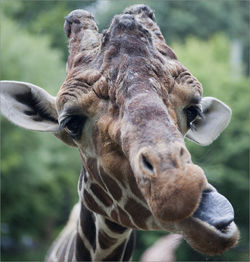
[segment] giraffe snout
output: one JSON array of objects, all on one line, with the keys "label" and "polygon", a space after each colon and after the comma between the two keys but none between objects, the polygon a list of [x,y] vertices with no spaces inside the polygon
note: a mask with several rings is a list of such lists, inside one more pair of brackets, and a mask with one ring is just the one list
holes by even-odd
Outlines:
[{"label": "giraffe snout", "polygon": [[148,177],[157,177],[158,174],[165,172],[172,169],[185,169],[186,165],[191,163],[191,158],[189,153],[185,147],[180,143],[176,143],[174,144],[169,144],[167,148],[163,150],[156,151],[155,149],[148,148],[144,148],[140,150],[138,160],[139,158],[139,167],[142,174]]},{"label": "giraffe snout", "polygon": [[181,220],[192,215],[198,206],[203,192],[207,185],[207,179],[202,169],[198,166],[193,164],[189,153],[182,143],[177,142],[163,147],[164,146],[159,146],[156,152],[157,147],[153,148],[143,147],[138,153],[134,171],[138,185],[146,200],[154,216],[159,219],[165,221],[174,221]]}]

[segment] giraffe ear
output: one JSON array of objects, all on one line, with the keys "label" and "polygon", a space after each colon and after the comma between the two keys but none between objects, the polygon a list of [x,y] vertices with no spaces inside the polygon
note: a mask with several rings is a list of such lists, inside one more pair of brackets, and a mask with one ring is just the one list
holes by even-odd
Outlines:
[{"label": "giraffe ear", "polygon": [[59,127],[57,119],[57,112],[55,106],[55,97],[49,95],[46,91],[39,87],[32,84],[26,82],[10,81],[0,81],[0,87],[1,107],[0,105],[1,112],[6,118],[15,124],[21,127],[31,130],[39,131],[56,132]]},{"label": "giraffe ear", "polygon": [[26,82],[10,81],[0,81],[0,97],[1,101],[0,106],[0,111],[8,120],[21,127],[27,129],[37,131],[51,132],[59,138],[64,142],[70,145],[74,145],[72,139],[62,130],[60,130],[58,122],[58,116],[55,101],[56,99],[48,93],[43,89],[39,87],[32,84]]},{"label": "giraffe ear", "polygon": [[201,109],[202,107],[203,118],[197,118],[193,123],[193,128],[189,130],[186,134],[186,138],[201,145],[205,146],[211,144],[219,136],[222,131],[226,128],[230,121],[232,112],[230,108],[225,104],[221,101],[215,98],[211,97],[204,97],[201,101]]}]

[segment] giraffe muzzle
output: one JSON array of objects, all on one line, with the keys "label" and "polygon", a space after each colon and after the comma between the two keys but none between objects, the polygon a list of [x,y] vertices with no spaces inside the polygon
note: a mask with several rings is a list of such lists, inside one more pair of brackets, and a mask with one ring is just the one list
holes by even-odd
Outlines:
[{"label": "giraffe muzzle", "polygon": [[159,220],[167,222],[172,222],[181,220],[192,215],[198,207],[201,199],[203,190],[205,190],[207,185],[207,181],[203,171],[199,166],[193,164],[191,160],[190,155],[185,147],[182,143],[177,142],[173,144],[169,144],[167,150],[161,148],[156,151],[156,149],[145,147],[141,149],[137,155],[137,158],[132,165],[137,183],[153,215]]},{"label": "giraffe muzzle", "polygon": [[[193,217],[197,218],[213,226],[222,232],[225,232],[227,228],[234,220],[234,210],[231,204],[227,199],[227,198],[220,194],[213,188],[211,189],[207,189],[203,191],[199,205],[195,212],[194,211]],[[156,162],[151,160],[147,153],[141,153],[140,158],[140,166],[146,176],[157,177],[157,169],[153,163]],[[186,149],[180,145],[176,147],[177,157],[182,158],[184,161],[184,163],[190,163],[189,157],[183,155],[187,154]],[[173,158],[169,162],[169,166],[172,168],[180,168],[183,163]]]},{"label": "giraffe muzzle", "polygon": [[239,231],[234,221],[234,212],[233,208],[231,204],[224,196],[219,193],[212,187],[208,183],[208,188],[202,192],[202,196],[198,207],[193,214],[193,215],[183,220],[176,223],[177,231],[181,233],[186,241],[196,250],[202,253],[207,254],[212,256],[217,255],[222,253],[231,247],[237,244],[240,237]]},{"label": "giraffe muzzle", "polygon": [[180,141],[166,144],[163,143],[155,144],[154,147],[148,146],[139,149],[136,159],[130,158],[137,184],[143,195],[153,215],[160,223],[168,228],[169,224],[176,226],[173,232],[182,234],[185,240],[197,251],[210,255],[215,255],[223,252],[236,244],[239,238],[239,232],[234,221],[234,211],[231,203],[212,186],[208,182],[203,170],[198,166],[192,163],[191,158],[184,144]]}]

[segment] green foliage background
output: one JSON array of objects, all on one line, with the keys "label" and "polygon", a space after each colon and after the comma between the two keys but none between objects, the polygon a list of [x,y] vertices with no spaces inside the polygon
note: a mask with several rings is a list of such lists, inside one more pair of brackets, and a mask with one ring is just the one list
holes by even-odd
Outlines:
[{"label": "green foliage background", "polygon": [[[187,142],[194,162],[203,167],[210,182],[231,201],[235,209],[236,222],[241,229],[241,239],[237,247],[220,256],[212,257],[204,256],[194,251],[183,241],[178,249],[177,261],[249,261],[249,126],[250,93],[249,88],[249,1],[216,1],[210,1],[142,1],[155,10],[156,19],[168,43],[173,48],[179,59],[199,80],[203,85],[205,96],[214,96],[226,102],[233,110],[232,121],[223,134],[211,146],[203,147]],[[1,125],[1,260],[16,261],[25,260],[36,261],[43,260],[46,250],[66,222],[70,210],[77,199],[77,182],[81,166],[77,150],[66,146],[49,134],[31,132],[16,127],[2,118]],[[101,30],[109,25],[113,15],[120,12],[127,6],[141,1],[101,1],[96,5],[97,1],[39,1],[3,0],[1,4],[1,65],[0,78],[31,82],[42,87],[55,96],[65,77],[65,63],[67,56],[67,41],[63,32],[64,15],[77,8],[87,8],[95,12],[96,19]],[[230,65],[231,42],[234,38],[240,40],[243,46],[242,74],[236,77]],[[143,251],[167,232],[138,232],[137,245],[134,260],[138,260]]]}]

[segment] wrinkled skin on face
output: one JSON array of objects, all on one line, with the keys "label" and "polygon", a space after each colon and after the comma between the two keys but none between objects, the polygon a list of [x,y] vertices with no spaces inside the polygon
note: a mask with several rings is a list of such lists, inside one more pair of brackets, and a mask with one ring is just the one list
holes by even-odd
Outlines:
[{"label": "wrinkled skin on face", "polygon": [[[80,138],[74,141],[82,153],[84,162],[87,162],[89,157],[95,158],[106,174],[128,185],[131,191],[145,201],[157,225],[168,230],[181,233],[194,248],[201,252],[211,254],[220,253],[232,246],[237,242],[239,235],[234,222],[223,233],[210,224],[192,216],[201,202],[202,192],[216,190],[209,185],[202,169],[193,163],[184,142],[184,136],[188,129],[187,118],[185,114],[185,109],[193,105],[198,105],[202,97],[202,87],[195,77],[180,63],[172,50],[167,46],[159,29],[154,20],[154,15],[150,9],[144,6],[134,6],[124,11],[123,15],[116,16],[113,20],[110,27],[103,35],[99,35],[94,25],[94,20],[88,17],[87,24],[85,14],[79,14],[79,19],[88,29],[88,35],[77,23],[78,29],[74,30],[74,22],[67,20],[65,29],[70,41],[68,65],[68,76],[58,95],[57,104],[59,113],[61,118],[72,108],[87,118],[86,122]],[[66,30],[71,24],[71,33]],[[112,217],[115,221],[117,216]]]},{"label": "wrinkled skin on face", "polygon": [[[205,139],[201,136],[195,139],[200,127],[207,130],[204,118],[215,109],[229,111],[223,103],[212,98],[202,99],[202,85],[177,59],[176,55],[167,45],[155,21],[153,12],[145,5],[137,5],[126,9],[122,15],[115,16],[108,30],[99,35],[93,16],[83,10],[75,10],[66,17],[64,28],[69,41],[69,54],[67,66],[67,76],[56,98],[56,112],[53,108],[53,131],[58,118],[59,126],[53,133],[67,144],[78,147],[87,176],[80,178],[79,187],[80,197],[86,207],[124,226],[144,230],[165,230],[182,234],[191,246],[200,252],[212,255],[220,253],[235,245],[239,238],[239,233],[233,221],[233,210],[228,200],[219,194],[208,182],[202,169],[193,163],[184,142],[185,133],[193,141],[206,144],[218,136],[219,130],[224,129],[228,122],[224,121],[214,132],[214,138]],[[87,191],[93,181],[98,187],[96,194],[101,193],[107,208],[103,210],[93,204],[93,200]],[[134,219],[135,224],[131,224],[124,210]],[[46,111],[53,106],[53,98],[46,106]],[[23,96],[16,96],[17,101],[23,103]],[[196,124],[194,133],[190,128]],[[218,119],[213,115],[210,119]],[[41,116],[47,116],[44,112]]]},{"label": "wrinkled skin on face", "polygon": [[[98,164],[108,176],[113,177],[125,184],[129,184],[131,191],[147,203],[148,209],[158,224],[157,229],[164,228],[171,231],[182,233],[187,240],[194,248],[203,253],[214,254],[222,252],[236,243],[238,238],[238,232],[233,222],[225,234],[198,218],[192,216],[201,202],[202,194],[205,190],[215,190],[208,184],[205,174],[201,168],[193,163],[184,142],[184,136],[188,129],[185,109],[193,105],[198,105],[202,96],[202,86],[177,59],[175,54],[166,44],[154,19],[152,11],[146,7],[134,6],[121,15],[114,18],[109,29],[102,35],[98,34],[93,18],[88,14],[79,12],[77,19],[82,22],[75,24],[72,18],[77,16],[73,13],[66,20],[65,29],[70,41],[67,78],[58,95],[57,106],[61,120],[70,115],[84,115],[85,121],[81,134],[74,142],[81,152],[85,167],[89,158],[97,159]],[[111,216],[116,221],[117,216]],[[90,173],[92,168],[87,168]]]},{"label": "wrinkled skin on face", "polygon": [[[125,14],[114,19],[109,29],[103,37],[103,42],[98,54],[94,58],[92,63],[94,68],[82,71],[82,63],[69,69],[69,75],[59,94],[58,101],[58,108],[75,107],[77,102],[79,108],[83,107],[81,113],[92,118],[99,114],[98,120],[93,128],[96,132],[95,139],[92,143],[94,157],[101,155],[102,166],[111,174],[118,171],[109,168],[116,162],[121,163],[114,156],[107,158],[112,150],[116,156],[118,149],[123,156],[123,163],[128,161],[133,170],[138,185],[154,215],[164,221],[175,221],[190,216],[197,207],[199,203],[202,190],[206,188],[206,179],[201,169],[197,166],[192,164],[190,156],[185,146],[183,138],[186,125],[182,124],[184,116],[183,109],[188,106],[192,99],[199,101],[202,90],[201,86],[195,78],[177,61],[174,53],[163,41],[158,27],[145,11],[136,15]],[[90,145],[84,145],[84,141],[91,142],[93,135],[87,139],[83,137],[78,143],[84,155],[88,154]],[[75,60],[80,60],[82,53],[76,58],[73,42],[68,65],[76,65]],[[93,88],[85,87],[85,95],[79,92],[79,82],[83,85],[88,85]],[[148,162],[152,165],[154,170],[148,169],[144,162]],[[109,151],[102,146],[109,143]],[[76,89],[80,95],[76,96]]]}]

